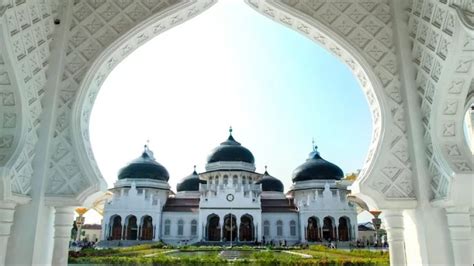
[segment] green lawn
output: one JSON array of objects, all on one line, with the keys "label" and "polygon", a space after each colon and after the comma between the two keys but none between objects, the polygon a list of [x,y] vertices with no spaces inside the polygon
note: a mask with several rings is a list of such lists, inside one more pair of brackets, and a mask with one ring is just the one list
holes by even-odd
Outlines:
[{"label": "green lawn", "polygon": [[313,256],[310,258],[304,258],[300,256],[283,252],[280,250],[259,250],[252,247],[235,247],[231,250],[241,250],[242,255],[239,259],[228,261],[218,254],[224,249],[221,247],[196,247],[190,246],[179,248],[163,246],[164,245],[141,245],[132,247],[118,248],[98,250],[88,249],[77,253],[71,252],[69,259],[70,264],[126,264],[173,265],[221,265],[225,264],[230,265],[389,265],[389,257],[387,252],[375,252],[364,250],[356,250],[350,251],[331,249],[321,246],[311,246],[307,249],[297,248],[290,248],[289,251]]}]

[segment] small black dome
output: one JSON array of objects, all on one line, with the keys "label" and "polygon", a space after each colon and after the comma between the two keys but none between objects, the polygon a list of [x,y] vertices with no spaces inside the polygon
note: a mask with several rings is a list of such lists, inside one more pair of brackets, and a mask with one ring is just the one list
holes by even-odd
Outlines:
[{"label": "small black dome", "polygon": [[230,134],[227,140],[223,142],[211,152],[207,159],[207,163],[211,163],[224,161],[229,162],[229,161],[234,162],[234,161],[239,162],[253,163],[255,162],[253,154],[249,150],[243,146],[233,138],[232,133],[232,129],[230,129]]},{"label": "small black dome", "polygon": [[177,190],[178,192],[185,191],[199,191],[199,184],[206,184],[206,181],[204,180],[199,179],[199,175],[197,173],[195,169],[192,174],[184,178],[183,178],[181,182],[177,184]]},{"label": "small black dome", "polygon": [[145,146],[145,150],[140,157],[134,160],[120,170],[118,175],[118,179],[133,178],[143,178],[167,181],[169,180],[169,174],[165,167],[155,161],[152,151]]},{"label": "small black dome", "polygon": [[301,165],[294,170],[292,180],[294,182],[312,180],[340,180],[344,175],[342,170],[338,166],[327,161],[322,158],[317,150],[317,147],[315,147],[314,151],[310,153],[309,157],[306,162]]},{"label": "small black dome", "polygon": [[262,178],[255,183],[258,184],[262,184],[262,191],[273,191],[282,192],[284,191],[284,187],[281,181],[278,179],[270,175],[269,174],[266,170]]}]

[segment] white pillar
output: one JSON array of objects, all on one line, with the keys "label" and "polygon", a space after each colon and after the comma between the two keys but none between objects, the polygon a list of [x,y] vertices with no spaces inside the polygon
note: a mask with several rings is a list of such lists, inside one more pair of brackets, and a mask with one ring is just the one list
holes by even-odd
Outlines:
[{"label": "white pillar", "polygon": [[[474,254],[474,208],[471,208],[470,218],[471,222],[471,247],[472,251],[471,254]],[[473,138],[473,143],[474,141],[474,136]],[[472,258],[473,260],[474,262],[474,258]],[[473,118],[474,120],[474,117]],[[474,145],[473,146],[474,148]]]},{"label": "white pillar", "polygon": [[300,238],[302,243],[306,243],[307,242],[306,235],[306,228],[305,221],[302,219],[300,219],[300,234],[301,238]]},{"label": "white pillar", "polygon": [[5,260],[7,252],[7,248],[8,240],[10,236],[11,230],[10,230],[14,220],[14,213],[16,204],[12,202],[5,202],[1,201],[0,204],[0,265],[5,265]]},{"label": "white pillar", "polygon": [[163,230],[162,229],[162,224],[161,217],[162,219],[161,213],[155,217],[153,217],[153,220],[152,220],[154,228],[154,235],[153,237],[154,241],[159,241],[161,238]]},{"label": "white pillar", "polygon": [[52,262],[52,256],[54,243],[53,239],[54,233],[54,208],[43,204],[40,198],[38,202],[33,200],[27,204],[17,206],[14,215],[14,222],[11,228],[11,234],[8,243],[7,250],[6,265],[50,265]]},{"label": "white pillar", "polygon": [[220,225],[220,239],[221,243],[223,240],[223,236],[224,232],[223,234],[224,230],[223,232],[224,226],[224,217],[223,219],[219,221]]},{"label": "white pillar", "polygon": [[387,238],[389,246],[390,262],[391,265],[406,265],[405,249],[404,238],[404,230],[403,217],[402,210],[385,210],[381,213],[384,213],[384,220],[386,228],[387,234]]},{"label": "white pillar", "polygon": [[54,247],[53,252],[52,265],[68,265],[68,257],[69,243],[71,236],[72,223],[74,219],[74,207],[55,207],[54,230]]},{"label": "white pillar", "polygon": [[446,216],[447,216],[449,232],[451,240],[454,259],[456,265],[472,265],[474,261],[473,260],[473,254],[471,254],[472,249],[471,232],[471,227],[469,207],[452,207],[450,208],[446,208]]}]

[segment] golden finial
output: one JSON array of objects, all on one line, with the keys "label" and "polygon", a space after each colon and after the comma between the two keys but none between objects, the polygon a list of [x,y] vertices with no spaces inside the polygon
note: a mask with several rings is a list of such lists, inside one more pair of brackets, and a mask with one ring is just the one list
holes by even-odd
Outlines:
[{"label": "golden finial", "polygon": [[75,209],[76,213],[80,215],[81,216],[85,214],[89,209],[84,207],[80,207]]}]

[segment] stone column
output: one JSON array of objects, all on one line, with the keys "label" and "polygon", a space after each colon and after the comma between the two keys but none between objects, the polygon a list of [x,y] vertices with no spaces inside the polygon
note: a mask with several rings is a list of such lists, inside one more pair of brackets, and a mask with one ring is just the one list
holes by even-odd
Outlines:
[{"label": "stone column", "polygon": [[101,240],[106,240],[107,238],[107,237],[109,230],[108,225],[107,223],[103,223],[102,227],[101,236],[100,235]]},{"label": "stone column", "polygon": [[237,226],[238,225],[237,220],[236,218],[236,224],[237,232],[236,242],[239,241],[240,241],[240,226]]},{"label": "stone column", "polygon": [[12,202],[5,202],[1,201],[0,204],[0,265],[5,265],[5,260],[7,252],[7,246],[11,231],[11,225],[13,224],[15,208],[16,204]]},{"label": "stone column", "polygon": [[122,231],[121,238],[123,240],[126,240],[126,236],[125,235],[127,231],[126,230],[126,226],[125,226],[126,224],[123,220],[121,224],[122,228],[121,227]]},{"label": "stone column", "polygon": [[68,261],[68,257],[69,243],[71,235],[72,222],[74,218],[74,207],[55,207],[54,230],[54,244],[52,261],[52,265],[67,265]]},{"label": "stone column", "polygon": [[300,220],[300,238],[302,243],[303,243],[307,242],[306,235],[306,227],[303,220]]},{"label": "stone column", "polygon": [[388,242],[389,246],[390,262],[391,265],[406,265],[405,249],[404,238],[404,230],[403,217],[402,210],[383,210],[384,216],[384,220],[387,233]]},{"label": "stone column", "polygon": [[319,227],[318,226],[319,234],[319,238],[322,243],[324,239],[323,236],[323,224],[324,223],[320,222],[319,221],[323,221],[318,218],[318,221],[317,223]]},{"label": "stone column", "polygon": [[220,227],[220,240],[222,243],[223,239],[223,231],[224,227],[223,218],[222,221],[219,221]]},{"label": "stone column", "polygon": [[[474,208],[471,208],[470,213],[471,211],[470,215],[471,225],[471,247],[472,251],[471,254],[474,254]],[[474,261],[474,258],[471,259]],[[474,137],[473,140],[474,142]]]},{"label": "stone column", "polygon": [[451,240],[454,260],[456,265],[472,265],[473,261],[472,247],[471,234],[471,228],[469,207],[453,207],[449,208],[446,208],[446,213],[448,224],[449,232]]}]

